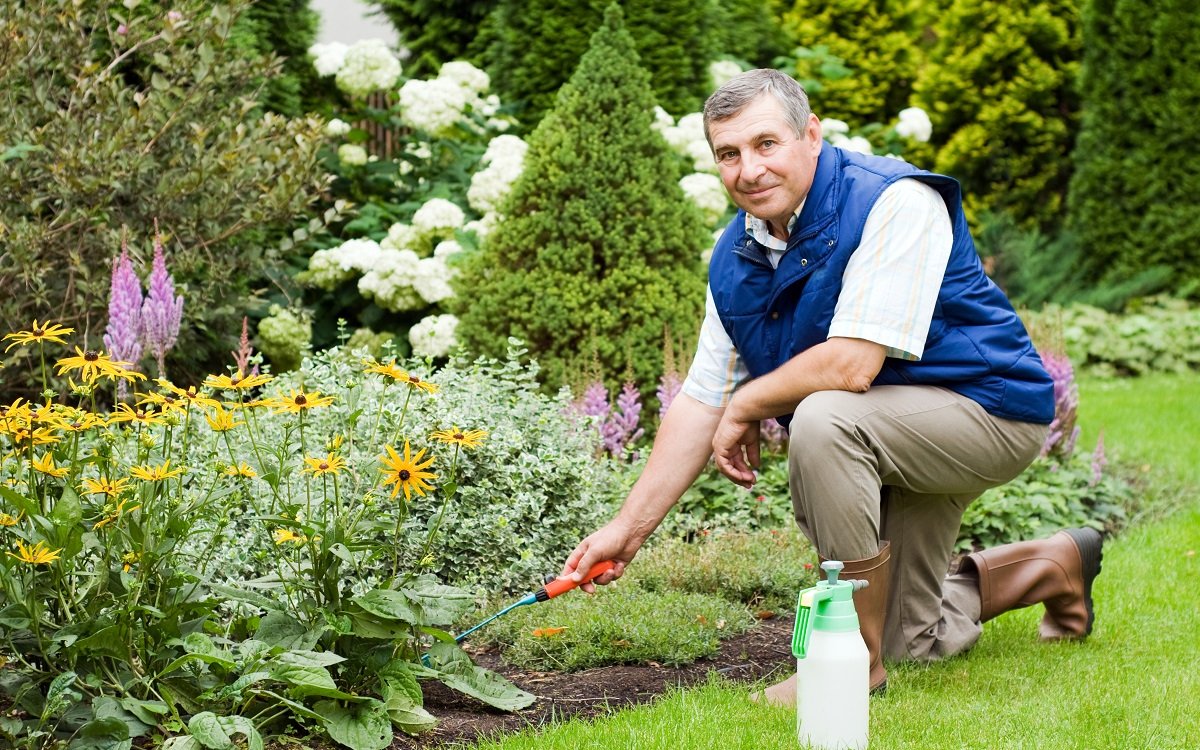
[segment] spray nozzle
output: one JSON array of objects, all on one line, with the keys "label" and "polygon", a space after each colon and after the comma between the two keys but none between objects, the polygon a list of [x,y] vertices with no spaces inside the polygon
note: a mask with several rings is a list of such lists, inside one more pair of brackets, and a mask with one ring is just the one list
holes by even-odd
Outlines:
[{"label": "spray nozzle", "polygon": [[844,568],[842,561],[828,560],[820,564],[828,580],[819,581],[815,587],[803,590],[799,593],[792,645],[793,654],[798,660],[806,657],[812,630],[842,632],[858,630],[858,620],[853,604],[853,592],[869,586],[866,580],[851,579],[838,581],[838,576]]}]

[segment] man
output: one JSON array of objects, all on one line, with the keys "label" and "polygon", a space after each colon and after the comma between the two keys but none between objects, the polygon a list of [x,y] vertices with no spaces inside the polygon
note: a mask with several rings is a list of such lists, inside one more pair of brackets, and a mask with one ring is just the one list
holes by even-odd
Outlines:
[{"label": "man", "polygon": [[[616,560],[615,570],[597,579],[601,585],[619,577],[642,545],[713,455],[720,471],[742,487],[754,484],[760,421],[771,416],[790,424],[789,463],[791,495],[798,524],[823,558],[845,561],[844,577],[866,579],[870,586],[854,595],[861,628],[871,656],[871,689],[887,686],[883,659],[932,661],[969,649],[981,634],[981,622],[1012,608],[1045,602],[1042,638],[1086,638],[1092,627],[1091,585],[1100,568],[1100,535],[1091,529],[1068,530],[1046,540],[1006,545],[967,556],[956,573],[946,576],[963,511],[980,492],[1015,478],[1039,452],[1054,414],[1053,385],[1009,301],[983,272],[965,221],[957,181],[893,160],[843,151],[824,143],[802,87],[776,70],[743,72],[712,95],[704,108],[706,132],[727,191],[741,210],[716,244],[710,267],[707,309],[697,353],[684,387],[664,418],[645,469],[615,518],[579,543],[563,569],[577,578],[600,560]],[[795,701],[794,677],[764,691],[768,702],[789,704]]]}]

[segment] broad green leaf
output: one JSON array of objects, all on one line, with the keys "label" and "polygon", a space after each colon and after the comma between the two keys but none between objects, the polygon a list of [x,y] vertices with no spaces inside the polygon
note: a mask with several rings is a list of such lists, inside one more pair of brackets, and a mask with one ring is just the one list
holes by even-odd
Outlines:
[{"label": "broad green leaf", "polygon": [[191,654],[210,656],[226,656],[212,641],[210,637],[202,633],[191,633],[182,638],[182,644],[187,652]]},{"label": "broad green leaf", "polygon": [[415,701],[410,693],[400,687],[384,687],[383,694],[389,718],[397,728],[409,734],[418,734],[433,728],[436,724],[437,720],[422,707],[419,701]]},{"label": "broad green leaf", "polygon": [[288,650],[311,650],[319,640],[321,635],[321,629],[310,629],[300,622],[285,613],[277,611],[270,611],[262,619],[254,637],[272,646],[276,646]]},{"label": "broad green leaf", "polygon": [[405,693],[417,705],[423,705],[423,693],[409,662],[397,659],[393,659],[377,673],[386,690],[399,690]]},{"label": "broad green leaf", "polygon": [[295,650],[281,653],[274,659],[274,663],[311,667],[326,667],[347,660],[343,657],[333,652],[317,652],[305,650]]},{"label": "broad green leaf", "polygon": [[[260,671],[243,675],[233,682],[216,691],[212,698],[219,701],[231,700],[240,700],[241,692],[247,687],[274,677],[270,672]],[[200,697],[204,698],[212,691],[208,691]]]},{"label": "broad green leaf", "polygon": [[310,709],[302,703],[269,690],[261,690],[259,694],[269,697],[290,709],[294,715],[323,721],[323,716]]},{"label": "broad green leaf", "polygon": [[194,736],[178,736],[167,739],[163,744],[161,750],[202,750],[202,745]]},{"label": "broad green leaf", "polygon": [[209,589],[214,593],[236,601],[244,602],[263,609],[270,610],[278,609],[280,605],[269,598],[256,592],[237,587],[219,584],[209,584]]},{"label": "broad green leaf", "polygon": [[273,677],[287,683],[291,688],[289,692],[297,697],[312,696],[319,696],[352,701],[360,701],[364,698],[339,690],[328,670],[322,667],[310,667],[281,664],[270,664],[270,670]]},{"label": "broad green leaf", "polygon": [[71,671],[60,674],[53,679],[47,691],[41,718],[46,719],[60,712],[73,703],[69,698],[78,697],[78,693],[73,690],[72,686],[77,677],[75,672]]},{"label": "broad green leaf", "polygon": [[415,623],[419,625],[450,625],[474,607],[474,600],[471,594],[463,589],[438,583],[431,577],[422,576],[401,591],[420,607],[423,614],[422,621]]},{"label": "broad green leaf", "polygon": [[423,622],[423,616],[418,606],[404,593],[400,591],[376,588],[361,596],[356,597],[352,600],[366,612],[381,618],[415,624],[434,624]]},{"label": "broad green leaf", "polygon": [[121,721],[126,727],[124,738],[138,737],[144,735],[157,721],[153,719],[147,722],[142,721],[138,716],[125,708],[122,701],[110,696],[95,696],[91,702],[93,714],[96,719],[115,719]]},{"label": "broad green leaf", "polygon": [[78,731],[73,741],[68,746],[69,750],[130,750],[132,743],[128,727],[124,721],[115,717],[95,719],[84,724]]},{"label": "broad green leaf", "polygon": [[148,725],[153,726],[158,722],[158,717],[165,716],[169,713],[169,708],[164,701],[146,701],[127,696],[120,699],[120,704],[128,711],[134,714],[140,720]]},{"label": "broad green leaf", "polygon": [[468,656],[456,645],[436,643],[430,651],[431,663],[441,672],[439,679],[449,687],[471,696],[502,710],[514,711],[532,704],[537,697],[520,689],[500,675],[473,664]]},{"label": "broad green leaf", "polygon": [[205,711],[192,716],[188,724],[189,733],[203,746],[212,750],[226,750],[232,746],[232,740],[215,714],[209,711]]},{"label": "broad green leaf", "polygon": [[357,565],[358,557],[342,543],[332,544],[329,550],[332,554],[343,561],[353,565]]},{"label": "broad green leaf", "polygon": [[346,707],[334,701],[323,701],[315,705],[316,710],[323,715],[326,730],[333,740],[353,750],[382,750],[391,745],[394,738],[386,705],[377,700],[371,699]]},{"label": "broad green leaf", "polygon": [[352,630],[353,634],[361,637],[388,640],[395,640],[404,638],[409,635],[409,626],[402,622],[388,620],[382,622],[376,619],[371,615],[365,613],[352,615]]},{"label": "broad green leaf", "polygon": [[50,514],[50,519],[59,530],[72,530],[79,526],[82,520],[82,507],[78,496],[70,484],[64,486],[63,491]]},{"label": "broad green leaf", "polygon": [[6,486],[0,486],[0,497],[2,497],[14,506],[18,513],[9,514],[15,516],[22,512],[29,516],[39,515],[41,511],[39,504],[36,501],[18,493]]},{"label": "broad green leaf", "polygon": [[177,670],[182,666],[187,663],[194,660],[201,661],[208,664],[216,664],[228,670],[233,670],[236,666],[236,662],[229,659],[218,656],[214,656],[203,654],[186,654],[169,663],[158,675],[160,677],[167,675]]},{"label": "broad green leaf", "polygon": [[122,642],[119,627],[114,625],[102,629],[77,641],[75,645],[75,650],[88,652],[94,654],[101,654],[123,658],[128,658],[128,651],[122,649]]}]

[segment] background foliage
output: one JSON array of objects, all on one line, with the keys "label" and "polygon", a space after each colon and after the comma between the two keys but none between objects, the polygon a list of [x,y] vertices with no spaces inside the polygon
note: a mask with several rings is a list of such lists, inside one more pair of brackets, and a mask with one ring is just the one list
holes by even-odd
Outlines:
[{"label": "background foliage", "polygon": [[631,36],[622,27],[618,11],[612,8],[573,78],[560,92],[557,106],[531,136],[524,170],[502,212],[507,216],[477,255],[469,259],[458,281],[461,340],[475,351],[494,354],[511,334],[525,341],[544,369],[545,381],[553,386],[576,379],[595,359],[610,386],[615,386],[628,367],[634,381],[646,387],[658,380],[664,326],[673,332],[696,330],[702,315],[703,282],[697,258],[706,239],[698,214],[676,183],[679,173],[663,139],[650,128],[653,104],[647,73],[638,66]]},{"label": "background foliage", "polygon": [[174,16],[151,4],[131,10],[106,0],[78,3],[4,1],[0,10],[0,286],[8,292],[0,303],[0,318],[11,322],[49,316],[79,329],[88,345],[97,346],[105,321],[111,260],[119,253],[123,228],[128,230],[134,264],[147,269],[155,218],[162,229],[174,278],[188,297],[176,364],[193,375],[214,360],[224,358],[239,329],[243,310],[264,269],[275,257],[279,237],[303,214],[324,184],[316,162],[320,123],[260,113],[259,84],[278,75],[279,61],[240,54],[230,46],[235,23],[248,4],[239,0],[226,7],[188,0],[173,5]]}]

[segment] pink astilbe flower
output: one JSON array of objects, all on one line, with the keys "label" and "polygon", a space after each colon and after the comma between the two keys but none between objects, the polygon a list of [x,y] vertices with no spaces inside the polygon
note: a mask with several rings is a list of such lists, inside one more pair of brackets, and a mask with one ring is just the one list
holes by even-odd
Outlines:
[{"label": "pink astilbe flower", "polygon": [[593,426],[600,435],[604,449],[615,458],[623,455],[627,447],[643,435],[644,431],[637,426],[641,410],[640,396],[632,383],[626,383],[617,400],[616,409],[609,403],[607,390],[602,383],[596,382],[586,388],[582,397],[572,405],[572,410],[579,415],[590,418]]},{"label": "pink astilbe flower", "polygon": [[238,371],[248,375],[254,375],[258,374],[258,367],[256,364],[251,370],[250,365],[250,360],[253,355],[253,349],[249,341],[248,324],[248,317],[244,316],[243,318],[241,335],[239,341],[239,346],[237,350],[230,352],[234,359]]},{"label": "pink astilbe flower", "polygon": [[766,447],[769,450],[776,453],[782,452],[787,444],[788,440],[788,434],[785,428],[774,418],[769,418],[761,422],[760,437],[761,441]]},{"label": "pink astilbe flower", "polygon": [[1076,425],[1078,402],[1078,387],[1074,380],[1073,367],[1066,355],[1049,352],[1041,353],[1042,360],[1054,383],[1055,414],[1041,452],[1041,456],[1056,456],[1066,460],[1073,452],[1081,429]]},{"label": "pink astilbe flower", "polygon": [[656,392],[656,396],[660,403],[660,407],[658,416],[660,420],[664,417],[668,409],[680,391],[682,386],[682,381],[678,374],[674,372],[667,372],[660,378],[660,382]]},{"label": "pink astilbe flower", "polygon": [[154,256],[148,294],[142,306],[142,323],[141,336],[143,344],[155,356],[160,377],[165,377],[165,355],[175,344],[180,328],[184,301],[182,296],[176,296],[173,280],[167,269],[161,237],[157,232],[157,221],[154,245]]},{"label": "pink astilbe flower", "polygon": [[1108,464],[1103,439],[1103,430],[1101,430],[1098,436],[1097,443],[1092,455],[1091,464],[1092,478],[1088,486],[1094,486],[1098,484],[1103,477],[1104,472]]},{"label": "pink astilbe flower", "polygon": [[[142,288],[129,257],[127,244],[123,239],[120,256],[113,260],[111,280],[108,323],[103,339],[105,347],[113,360],[129,363],[130,369],[136,369],[143,351],[140,339],[142,308]],[[126,384],[124,380],[117,380],[117,399],[124,400],[126,393]]]}]

